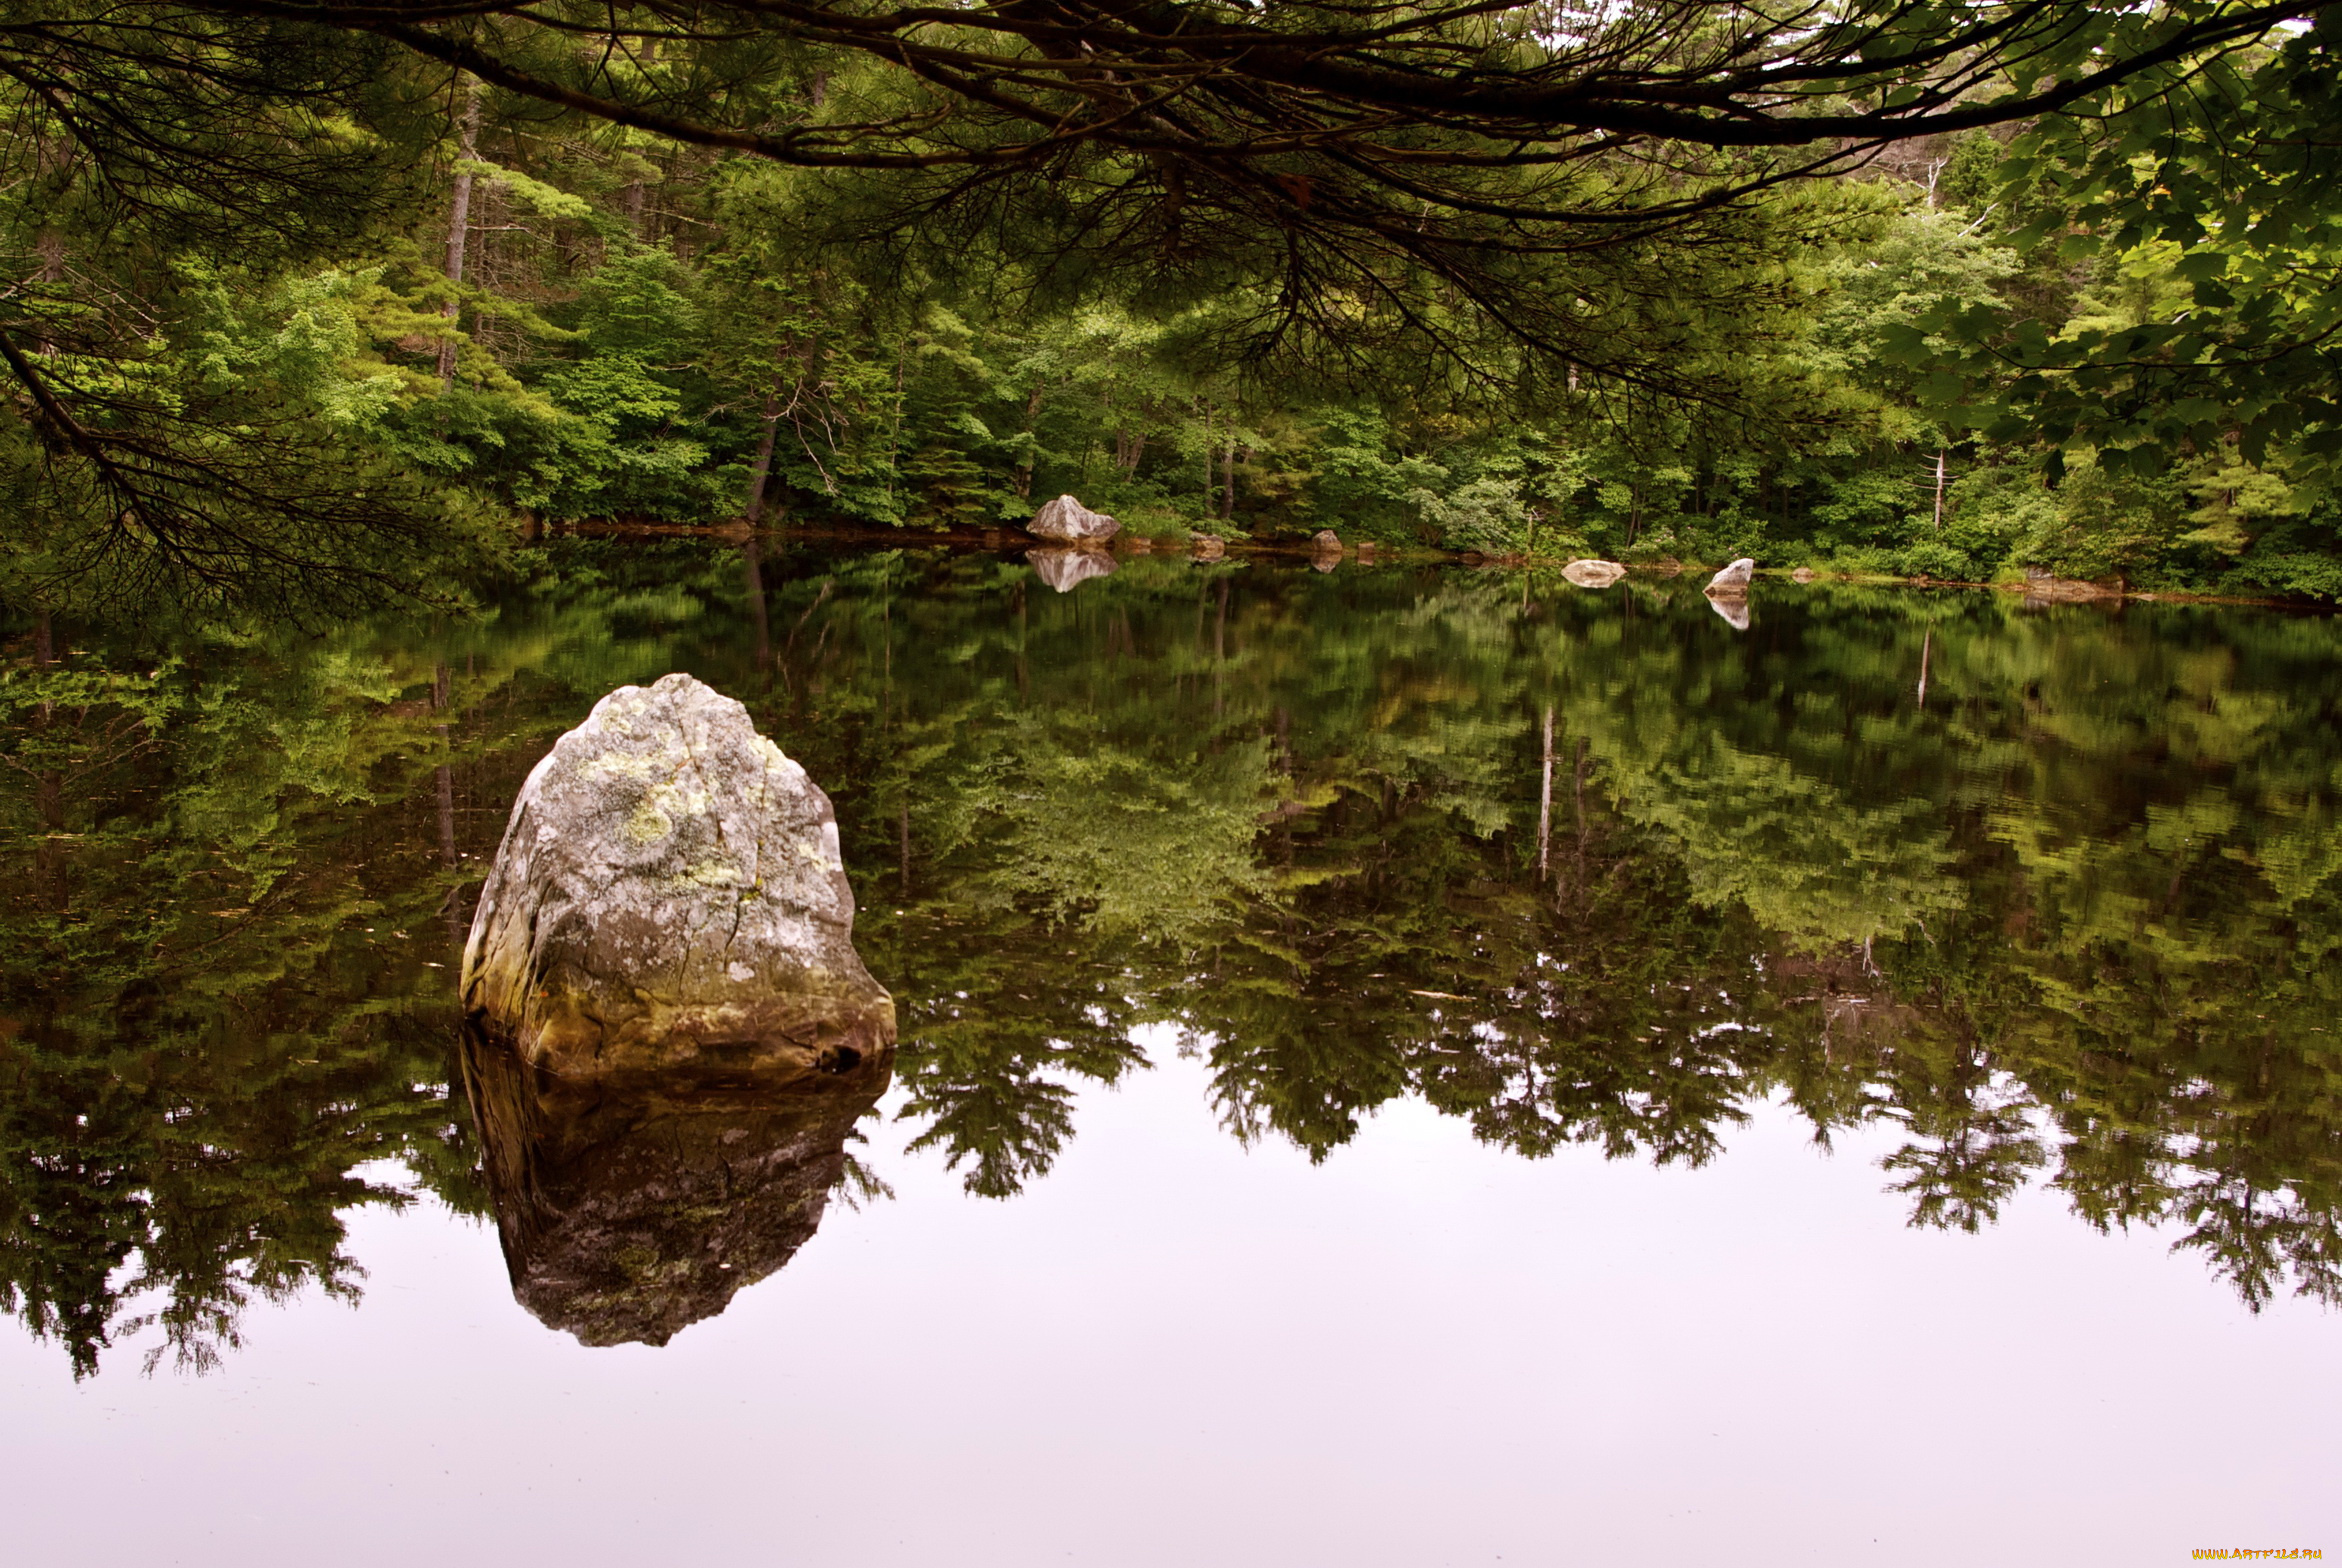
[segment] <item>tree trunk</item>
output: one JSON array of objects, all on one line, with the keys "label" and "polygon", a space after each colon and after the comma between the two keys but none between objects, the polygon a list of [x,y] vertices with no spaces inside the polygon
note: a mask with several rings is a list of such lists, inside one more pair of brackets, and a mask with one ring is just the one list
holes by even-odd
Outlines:
[{"label": "tree trunk", "polygon": [[[1042,407],[1046,382],[1035,385],[1028,397],[1025,413],[1024,433],[1030,441],[1036,438],[1037,418]],[[1025,459],[1015,467],[1015,492],[1021,499],[1030,499],[1035,465],[1032,452],[1029,447]]]},{"label": "tree trunk", "polygon": [[1134,477],[1142,461],[1148,438],[1144,431],[1134,434],[1117,431],[1115,442],[1115,467],[1126,477]]},{"label": "tree trunk", "polygon": [[[446,275],[451,285],[460,285],[464,280],[469,221],[474,177],[468,169],[459,169],[454,181],[445,264]],[[451,388],[456,374],[458,351],[456,331],[460,313],[460,298],[451,297],[442,309],[448,330],[440,345],[437,368],[443,392]],[[466,79],[458,157],[465,162],[476,160],[479,119],[479,87],[476,80]]]},{"label": "tree trunk", "polygon": [[895,374],[895,397],[893,427],[890,438],[887,492],[890,501],[894,498],[902,467],[902,436],[905,412],[906,386],[907,337],[898,342],[898,356]]},{"label": "tree trunk", "polygon": [[1203,514],[1208,517],[1217,513],[1217,489],[1214,476],[1214,453],[1212,412],[1207,402],[1203,409],[1204,440],[1203,447],[1205,489]]},{"label": "tree trunk", "polygon": [[1232,519],[1235,501],[1235,467],[1237,448],[1232,438],[1224,447],[1223,480],[1220,517],[1224,520]]},{"label": "tree trunk", "polygon": [[763,427],[751,474],[745,509],[745,519],[753,527],[761,522],[781,411],[777,394],[768,394],[763,406],[761,417]]}]

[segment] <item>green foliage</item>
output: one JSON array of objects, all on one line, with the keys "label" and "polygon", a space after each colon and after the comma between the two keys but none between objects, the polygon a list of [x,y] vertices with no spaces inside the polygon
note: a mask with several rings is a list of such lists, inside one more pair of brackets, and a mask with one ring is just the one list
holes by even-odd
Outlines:
[{"label": "green foliage", "polygon": [[[2032,566],[2147,585],[2330,595],[2342,516],[2327,476],[2335,415],[2334,20],[2286,33],[2218,6],[2105,13],[2100,38],[2038,18],[1984,35],[1957,89],[1885,65],[1875,110],[1788,92],[1719,127],[1676,104],[1648,165],[1605,142],[1498,148],[1463,119],[1411,125],[1397,144],[1262,156],[1253,126],[1209,181],[1105,143],[1075,114],[1060,168],[994,143],[1006,124],[897,68],[938,39],[814,43],[768,22],[737,35],[698,16],[582,69],[572,34],[508,15],[493,44],[513,68],[489,87],[371,35],[240,19],[231,4],[187,11],[205,50],[166,50],[110,13],[48,12],[13,44],[56,51],[0,83],[21,123],[0,216],[11,409],[0,429],[0,487],[20,521],[0,544],[0,585],[49,606],[166,600],[209,614],[320,615],[401,590],[451,598],[502,515],[699,525],[810,514],[880,525],[965,529],[1016,522],[1068,491],[1154,535],[1344,536],[1519,557],[1730,558],[1978,579]],[[1700,47],[1820,49],[1864,12],[1757,47],[1774,19],[1693,6]],[[1773,153],[1851,115],[1891,142],[1875,167],[1825,156],[1794,180]],[[2140,52],[2077,102],[2027,99],[2081,49]],[[1471,69],[1546,82],[1578,45],[1535,65],[1510,34]],[[41,84],[70,57],[80,116]],[[1896,27],[1957,33],[1968,20],[1899,13]],[[1436,33],[1513,24],[1463,17],[1407,21]],[[2051,477],[2047,500],[2007,476],[2029,465]],[[1949,128],[1982,115],[2023,132]]]}]

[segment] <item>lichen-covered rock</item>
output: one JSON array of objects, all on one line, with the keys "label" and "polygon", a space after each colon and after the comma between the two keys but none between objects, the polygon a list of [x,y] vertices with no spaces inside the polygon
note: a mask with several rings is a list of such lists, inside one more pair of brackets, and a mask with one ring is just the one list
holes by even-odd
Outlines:
[{"label": "lichen-covered rock", "polygon": [[1565,579],[1575,585],[1591,589],[1602,589],[1614,584],[1626,575],[1627,568],[1617,563],[1593,559],[1579,559],[1567,563],[1561,571]]},{"label": "lichen-covered rock", "polygon": [[1029,552],[1027,560],[1044,583],[1061,593],[1067,593],[1087,580],[1112,574],[1118,569],[1113,555],[1101,549],[1037,548]]},{"label": "lichen-covered rock", "polygon": [[526,1067],[501,1045],[467,1027],[463,1044],[465,1085],[479,1133],[484,1172],[515,1297],[537,1319],[592,1346],[634,1342],[662,1345],[683,1327],[721,1312],[740,1289],[779,1270],[815,1232],[831,1195],[847,1177],[846,1140],[888,1085],[890,1058],[873,1055],[847,1071],[780,1079],[741,1074],[710,1082],[574,1082]]},{"label": "lichen-covered rock", "polygon": [[1311,542],[1313,553],[1341,555],[1344,548],[1342,541],[1334,531],[1327,529],[1314,534]]},{"label": "lichen-covered rock", "polygon": [[1733,562],[1715,574],[1704,591],[1711,596],[1736,596],[1745,594],[1752,580],[1755,567],[1754,559],[1742,558]]},{"label": "lichen-covered rock", "polygon": [[1027,531],[1036,537],[1066,543],[1102,543],[1112,538],[1120,530],[1117,520],[1109,515],[1091,511],[1071,495],[1061,495],[1040,508],[1026,525]]},{"label": "lichen-covered rock", "polygon": [[464,955],[461,990],[467,1016],[529,1063],[570,1079],[684,1071],[778,1075],[845,1069],[892,1046],[896,1029],[891,998],[869,975],[852,946],[853,905],[830,801],[799,766],[755,730],[744,708],[685,674],[670,674],[648,689],[626,685],[604,697],[580,726],[561,737],[524,783],[479,902]]}]

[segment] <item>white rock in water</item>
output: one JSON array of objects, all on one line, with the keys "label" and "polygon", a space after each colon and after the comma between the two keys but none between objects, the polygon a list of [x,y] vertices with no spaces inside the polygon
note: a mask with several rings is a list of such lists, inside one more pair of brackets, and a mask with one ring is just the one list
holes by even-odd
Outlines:
[{"label": "white rock in water", "polygon": [[853,905],[831,804],[802,768],[756,731],[744,707],[685,674],[670,674],[648,689],[626,685],[604,697],[580,726],[561,737],[524,783],[478,906],[464,954],[461,993],[468,1016],[530,1063],[569,1078],[677,1070],[774,1075],[849,1068],[894,1044],[894,1005],[852,948]]},{"label": "white rock in water", "polygon": [[1738,595],[1746,592],[1753,576],[1755,562],[1748,557],[1733,562],[1715,574],[1704,591],[1712,595],[1725,594]]},{"label": "white rock in water", "polygon": [[1114,557],[1103,550],[1044,547],[1030,551],[1027,560],[1044,583],[1062,594],[1093,578],[1111,574],[1118,569]]},{"label": "white rock in water", "polygon": [[1111,516],[1089,510],[1071,495],[1061,495],[1040,508],[1026,526],[1028,532],[1040,538],[1064,542],[1101,542],[1111,539],[1119,530],[1118,521]]},{"label": "white rock in water", "polygon": [[1581,559],[1569,562],[1562,568],[1562,574],[1566,580],[1577,586],[1594,589],[1608,588],[1626,575],[1627,570],[1622,564],[1594,559]]}]

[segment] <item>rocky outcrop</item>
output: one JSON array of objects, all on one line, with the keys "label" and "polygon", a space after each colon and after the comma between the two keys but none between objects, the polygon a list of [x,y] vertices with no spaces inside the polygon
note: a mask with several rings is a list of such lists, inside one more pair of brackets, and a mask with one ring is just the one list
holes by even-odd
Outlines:
[{"label": "rocky outcrop", "polygon": [[1343,552],[1344,548],[1342,541],[1334,531],[1328,529],[1320,531],[1312,537],[1311,546],[1313,553],[1339,555]]},{"label": "rocky outcrop", "polygon": [[1806,584],[1815,581],[1818,575],[1813,569],[1806,567],[1798,567],[1790,574],[1793,580],[1801,584]]},{"label": "rocky outcrop", "polygon": [[1715,574],[1704,591],[1711,596],[1744,596],[1752,580],[1755,567],[1754,559],[1742,558],[1733,562]]},{"label": "rocky outcrop", "polygon": [[1579,559],[1567,563],[1561,571],[1565,579],[1575,585],[1591,589],[1602,589],[1614,584],[1626,575],[1627,569],[1618,563],[1593,559]]},{"label": "rocky outcrop", "polygon": [[484,1171],[516,1300],[541,1321],[595,1347],[635,1341],[660,1346],[686,1325],[722,1312],[740,1289],[777,1271],[814,1234],[831,1195],[847,1174],[847,1138],[887,1086],[892,1056],[869,1056],[842,1071],[776,1079],[753,1073],[681,1084],[612,1080],[578,1081],[530,1067],[476,1028],[467,1028],[463,1053],[465,1085],[480,1136]]},{"label": "rocky outcrop", "polygon": [[1062,548],[1035,548],[1028,553],[1027,560],[1045,584],[1062,593],[1069,592],[1085,581],[1111,574],[1117,570],[1117,563],[1111,554],[1103,550]]},{"label": "rocky outcrop", "polygon": [[464,955],[460,989],[467,1017],[529,1066],[569,1079],[755,1072],[770,1081],[845,1069],[891,1050],[896,1030],[892,1000],[866,971],[852,944],[853,903],[829,798],[774,743],[758,735],[743,706],[681,673],[648,687],[619,687],[558,742],[524,782],[478,905]]},{"label": "rocky outcrop", "polygon": [[1225,542],[1218,537],[1206,534],[1196,534],[1190,540],[1190,554],[1195,561],[1214,561],[1225,557]]},{"label": "rocky outcrop", "polygon": [[1111,516],[1089,510],[1071,495],[1061,495],[1040,508],[1025,526],[1034,537],[1056,542],[1102,544],[1113,538],[1119,530],[1119,523]]}]

